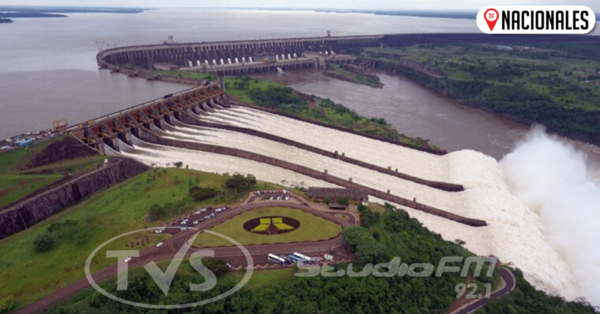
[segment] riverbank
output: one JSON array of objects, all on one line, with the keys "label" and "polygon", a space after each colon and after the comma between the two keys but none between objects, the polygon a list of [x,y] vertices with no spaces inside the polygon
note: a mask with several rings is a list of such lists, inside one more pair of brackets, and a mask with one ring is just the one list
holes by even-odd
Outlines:
[{"label": "riverbank", "polygon": [[369,74],[365,71],[353,65],[341,65],[332,63],[327,65],[327,70],[322,74],[330,77],[358,84],[366,85],[375,88],[383,88],[383,84],[379,80],[377,76],[373,74]]},{"label": "riverbank", "polygon": [[[327,99],[301,93],[283,85],[272,81],[245,76],[241,77],[225,77],[225,89],[226,93],[236,98],[238,101],[267,108],[285,114],[299,117],[306,120],[325,124],[372,136],[380,137],[387,140],[393,140],[408,146],[437,152],[443,154],[445,150],[429,143],[429,139],[413,138],[399,132],[383,118],[367,118],[362,116],[342,105]],[[137,68],[135,72],[137,76],[144,77],[148,79],[163,80],[173,79],[179,82],[187,82],[198,85],[203,80],[215,80],[215,75],[208,73],[199,73],[180,71],[149,71]],[[120,71],[135,71],[130,69]]]},{"label": "riverbank", "polygon": [[[490,45],[421,45],[398,49],[368,49],[366,53],[377,61],[377,69],[400,75],[458,103],[483,110],[525,125],[543,124],[553,133],[573,139],[598,145],[600,144],[600,126],[597,122],[600,118],[600,62],[596,61],[592,48],[599,45],[595,43],[580,43],[574,42],[562,47],[568,51],[561,56],[557,55],[559,51],[553,49],[524,46],[509,47],[507,52]],[[431,69],[435,69],[443,76],[431,76]],[[422,67],[405,66],[407,60]]]}]

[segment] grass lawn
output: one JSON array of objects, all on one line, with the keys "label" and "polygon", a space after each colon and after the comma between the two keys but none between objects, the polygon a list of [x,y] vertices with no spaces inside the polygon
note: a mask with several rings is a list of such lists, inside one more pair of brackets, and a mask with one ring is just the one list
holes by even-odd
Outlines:
[{"label": "grass lawn", "polygon": [[28,148],[20,148],[16,149],[6,152],[0,154],[0,173],[7,173],[14,170],[17,170],[18,167],[25,164],[38,152],[39,152],[53,142],[53,140],[49,140],[32,146]]},{"label": "grass lawn", "polygon": [[61,174],[53,174],[51,175],[0,175],[0,206],[4,206],[14,202],[41,188],[51,184],[63,177]]},{"label": "grass lawn", "polygon": [[0,154],[0,206],[4,206],[14,202],[32,193],[37,190],[50,185],[60,179],[67,173],[74,175],[92,169],[103,162],[104,158],[112,158],[99,155],[77,158],[31,169],[26,169],[31,161],[48,146],[56,141],[66,139],[65,135],[55,139],[46,141],[32,146],[26,149],[21,148]]},{"label": "grass lawn", "polygon": [[[183,169],[154,169],[117,185],[88,199],[87,200],[60,213],[31,228],[0,241],[0,298],[13,294],[19,308],[47,294],[84,277],[84,265],[88,255],[100,244],[109,239],[123,233],[143,228],[147,224],[145,218],[149,207],[155,203],[162,205],[170,202],[181,201],[180,207],[172,213],[176,215],[206,204],[212,204],[218,200],[213,199],[203,203],[194,203],[188,196],[189,183],[198,181],[201,186],[220,187],[227,178],[224,176]],[[52,223],[64,223],[67,219],[76,222],[52,233],[57,241],[50,250],[45,252],[38,252],[31,243],[39,233],[45,233]],[[101,251],[92,266],[92,272],[103,268],[115,262],[115,259],[106,259]],[[106,249],[126,249],[125,244],[137,240],[124,237]],[[161,240],[151,232],[149,242],[144,245],[151,245]],[[162,220],[148,224],[149,227],[160,225]],[[134,249],[142,249],[141,245]]]},{"label": "grass lawn", "polygon": [[[208,230],[228,236],[237,241],[243,245],[300,242],[325,240],[337,236],[342,230],[341,226],[332,222],[303,211],[298,209],[275,207],[268,207],[251,210],[243,213]],[[252,233],[247,231],[243,228],[243,224],[249,220],[267,216],[279,216],[292,218],[300,221],[300,227],[293,231],[286,233],[274,235]],[[209,247],[232,246],[233,244],[222,238],[215,235],[205,233],[201,233],[194,241],[193,246],[198,247]]]},{"label": "grass lawn", "polygon": [[[113,303],[105,304],[100,308],[90,306],[90,302],[98,293],[92,288],[88,288],[73,295],[64,303],[63,308],[67,310],[76,312],[99,313],[114,313],[120,310],[117,308],[113,308]],[[293,267],[288,269],[268,270],[254,271],[250,279],[241,290],[252,290],[257,289],[278,283],[293,278],[296,271]],[[177,271],[178,277],[182,284],[187,287],[188,283],[200,283],[205,280],[197,271],[192,268],[187,259],[185,259]],[[244,271],[238,272],[231,272],[217,278],[217,287],[220,286],[232,287],[239,283],[245,275]],[[129,276],[130,280],[138,276],[147,277],[147,272],[141,267],[137,267],[129,270]],[[111,283],[116,282],[116,276],[111,276],[99,284],[107,290]],[[156,263],[163,271],[167,268],[170,261],[161,261]],[[196,301],[206,299],[206,296],[200,295]],[[158,289],[158,286],[153,286],[149,289]],[[202,307],[197,308],[202,310]]]},{"label": "grass lawn", "polygon": [[33,173],[64,173],[68,172],[72,174],[75,174],[89,170],[94,168],[104,161],[104,159],[110,159],[113,157],[101,155],[94,155],[96,156],[83,157],[56,163],[49,165],[28,169],[20,173],[26,174]]},{"label": "grass lawn", "polygon": [[[182,215],[198,207],[225,203],[233,198],[226,192],[219,196],[200,203],[193,202],[188,195],[189,186],[197,184],[203,187],[221,188],[228,176],[183,169],[168,168],[170,169],[154,169],[121,183],[95,195],[79,204],[75,205],[31,228],[0,241],[0,299],[11,294],[17,301],[16,308],[20,308],[50,293],[85,277],[84,267],[87,257],[98,245],[118,235],[147,227],[159,226],[181,213]],[[122,238],[109,245],[99,252],[92,265],[92,273],[116,262],[115,258],[107,259],[103,251],[111,249],[141,249],[163,240],[169,235],[158,235],[148,232],[148,241],[136,234]],[[63,224],[60,229],[52,232],[56,242],[49,251],[41,252],[35,249],[32,243],[37,234],[45,233],[51,224]],[[162,220],[149,223],[146,218],[149,207],[155,203],[167,208],[167,216]],[[259,182],[255,189],[279,189],[282,187],[269,183]],[[68,220],[73,223],[64,224]],[[134,247],[129,246],[134,241]]]}]

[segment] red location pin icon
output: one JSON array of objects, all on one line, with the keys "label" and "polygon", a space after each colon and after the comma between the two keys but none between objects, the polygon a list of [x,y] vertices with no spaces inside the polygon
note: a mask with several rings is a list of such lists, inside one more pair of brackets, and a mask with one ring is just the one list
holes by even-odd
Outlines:
[{"label": "red location pin icon", "polygon": [[498,20],[499,16],[498,11],[492,8],[487,10],[486,10],[484,14],[484,18],[488,25],[490,29],[492,32]]}]

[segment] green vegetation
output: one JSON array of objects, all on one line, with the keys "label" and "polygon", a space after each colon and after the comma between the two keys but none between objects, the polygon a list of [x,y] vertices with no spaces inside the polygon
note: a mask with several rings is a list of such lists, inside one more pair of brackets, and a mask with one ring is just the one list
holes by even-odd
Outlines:
[{"label": "green vegetation", "polygon": [[[295,268],[267,271],[255,271],[247,285],[230,297],[198,308],[191,309],[191,312],[214,313],[408,313],[412,314],[431,313],[445,313],[456,297],[455,285],[465,280],[456,274],[446,273],[441,277],[411,277],[407,276],[381,277],[370,276],[366,277],[294,277]],[[359,227],[352,228],[360,237],[376,239],[374,243],[384,248],[383,256],[376,262],[389,262],[389,256],[400,256],[403,262],[410,264],[416,261],[436,263],[441,256],[472,256],[472,254],[456,244],[442,240],[440,236],[429,231],[403,211],[387,205],[382,216],[367,229]],[[219,295],[239,283],[245,272],[228,273],[218,277],[218,285],[208,292],[193,292],[189,290],[189,283],[200,283],[204,279],[192,267],[188,261],[184,260],[166,297],[156,284],[141,267],[130,270],[128,291],[117,291],[115,277],[101,283],[102,287],[109,292],[125,299],[154,304],[178,304],[195,302]],[[522,278],[522,274],[517,269],[518,289],[498,300],[491,301],[481,313],[552,313],[563,314],[597,313],[593,308],[546,295],[534,289]],[[92,289],[87,289],[69,298],[66,304],[51,309],[47,313],[56,314],[89,312],[94,313],[156,313],[156,310],[130,307],[107,298]],[[169,262],[158,262],[159,267],[164,270]],[[369,208],[362,208],[365,213],[376,207],[370,204]],[[497,281],[492,278],[480,278],[479,281]],[[360,265],[355,265],[357,271],[361,270]]]},{"label": "green vegetation", "polygon": [[248,191],[257,184],[256,178],[253,175],[249,174],[245,177],[240,174],[235,174],[230,177],[225,181],[224,186],[228,189],[239,193]]},{"label": "green vegetation", "polygon": [[[83,266],[88,255],[100,244],[116,235],[150,226],[156,226],[199,206],[218,204],[229,198],[221,188],[228,177],[223,175],[218,175],[183,169],[154,169],[110,188],[24,231],[0,241],[0,297],[11,295],[15,297],[18,308],[84,277]],[[188,183],[191,179],[194,183],[197,179],[200,186],[218,189],[221,194],[214,198],[200,203],[194,202],[188,194]],[[149,234],[147,240],[125,237],[115,242],[113,246],[105,249],[130,249],[132,242],[137,250],[162,240],[164,235]],[[47,251],[40,251],[32,244],[37,236],[44,233],[52,234],[56,243]],[[148,210],[154,203],[166,209],[163,218],[151,223],[147,217]],[[114,263],[114,259],[104,258],[102,254],[98,254],[98,258],[93,262],[92,271],[96,271]]]},{"label": "green vegetation", "polygon": [[514,273],[517,280],[516,289],[510,293],[498,299],[489,301],[484,308],[477,313],[486,314],[497,314],[514,313],[531,314],[546,313],[569,314],[578,314],[599,313],[591,305],[584,302],[567,302],[562,297],[554,296],[550,296],[543,292],[534,288],[531,284],[524,279],[522,271],[516,269]]},{"label": "green vegetation", "polygon": [[4,206],[13,203],[37,190],[53,183],[62,178],[63,176],[59,174],[45,175],[24,175],[17,174],[13,175],[0,175],[0,206]]},{"label": "green vegetation", "polygon": [[[315,241],[330,239],[338,235],[342,230],[342,226],[298,209],[274,207],[275,208],[260,208],[247,211],[208,230],[228,236],[244,245],[281,243]],[[243,228],[243,224],[252,219],[270,216],[275,216],[288,217],[296,220],[300,222],[300,227],[293,231],[281,234],[259,234],[248,232]],[[198,247],[207,247],[232,246],[232,243],[218,236],[206,233],[201,233],[194,241],[193,246]]]},{"label": "green vegetation", "polygon": [[188,71],[154,71],[152,72],[154,75],[161,76],[169,76],[181,78],[185,78],[202,81],[203,80],[212,81],[216,81],[218,77],[214,74],[210,73],[186,72]]},{"label": "green vegetation", "polygon": [[215,275],[220,276],[221,276],[225,274],[229,271],[229,267],[227,264],[227,262],[221,259],[212,257],[206,257],[208,258],[203,258],[203,262],[204,266],[214,273]]},{"label": "green vegetation", "polygon": [[342,197],[338,197],[337,199],[337,203],[342,205],[349,206],[349,202],[348,198]]},{"label": "green vegetation", "polygon": [[15,300],[13,296],[11,295],[8,296],[1,299],[0,300],[0,313],[7,313],[11,311],[13,306],[14,306]]},{"label": "green vegetation", "polygon": [[34,192],[50,185],[65,177],[67,175],[74,175],[92,169],[101,163],[105,157],[98,155],[89,156],[87,151],[80,155],[76,155],[71,159],[62,158],[65,156],[52,156],[57,158],[57,163],[45,164],[48,160],[49,151],[54,151],[56,146],[64,147],[70,145],[73,139],[64,136],[53,140],[47,141],[37,144],[25,149],[21,148],[9,151],[1,154],[0,163],[0,207],[8,205],[21,199]]},{"label": "green vegetation", "polygon": [[463,103],[484,107],[498,113],[509,115],[525,122],[532,121],[543,124],[553,130],[569,135],[581,136],[594,141],[600,140],[600,64],[599,57],[600,44],[593,42],[555,42],[551,43],[521,43],[511,51],[500,51],[493,45],[448,44],[420,45],[399,49],[367,49],[367,55],[389,63],[397,63],[403,57],[443,71],[446,75],[441,78],[436,78],[408,68],[397,68],[398,72],[427,87],[452,97]]},{"label": "green vegetation", "polygon": [[378,77],[375,75],[365,73],[365,71],[355,66],[351,65],[341,65],[333,63],[327,64],[327,69],[324,73],[324,75],[343,80],[376,88],[380,88],[384,86],[380,81]]},{"label": "green vegetation", "polygon": [[188,191],[190,196],[196,201],[201,201],[209,199],[217,195],[217,190],[210,188],[205,188],[198,186],[192,186]]},{"label": "green vegetation", "polygon": [[54,245],[55,241],[54,237],[49,233],[43,233],[37,235],[33,242],[33,245],[40,251],[46,251],[48,250]]}]

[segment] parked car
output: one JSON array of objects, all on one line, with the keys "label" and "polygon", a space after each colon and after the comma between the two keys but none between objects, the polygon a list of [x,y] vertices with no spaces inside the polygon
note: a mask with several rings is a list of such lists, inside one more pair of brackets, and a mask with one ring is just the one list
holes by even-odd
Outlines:
[{"label": "parked car", "polygon": [[128,257],[123,260],[126,262],[132,261],[130,260],[133,258],[130,257]]},{"label": "parked car", "polygon": [[159,247],[163,245],[163,242],[159,242],[156,246],[157,247]]}]

